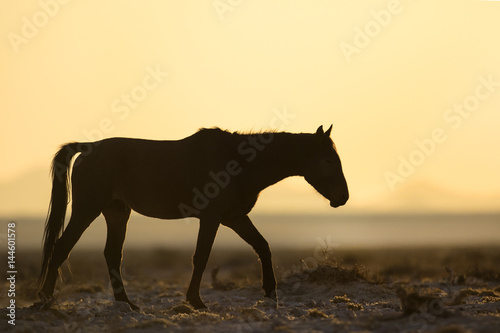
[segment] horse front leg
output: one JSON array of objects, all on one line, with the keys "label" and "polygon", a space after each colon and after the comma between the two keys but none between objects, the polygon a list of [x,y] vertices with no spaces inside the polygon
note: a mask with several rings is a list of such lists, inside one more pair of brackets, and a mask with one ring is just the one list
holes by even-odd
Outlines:
[{"label": "horse front leg", "polygon": [[213,243],[220,223],[206,220],[200,220],[200,225],[196,248],[193,258],[193,271],[191,281],[187,292],[186,299],[195,309],[208,308],[201,299],[199,291],[200,291],[200,287],[201,279],[207,263],[213,244]]},{"label": "horse front leg", "polygon": [[271,251],[268,243],[255,227],[248,216],[244,216],[244,217],[222,223],[235,231],[238,235],[250,245],[251,245],[259,257],[262,267],[262,285],[265,292],[265,296],[274,299],[272,300],[277,300],[276,281],[272,263]]}]

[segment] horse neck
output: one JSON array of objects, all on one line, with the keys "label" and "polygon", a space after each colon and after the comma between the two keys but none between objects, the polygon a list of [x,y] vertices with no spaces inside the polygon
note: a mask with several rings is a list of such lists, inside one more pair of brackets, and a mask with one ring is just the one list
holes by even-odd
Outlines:
[{"label": "horse neck", "polygon": [[311,147],[312,135],[308,134],[272,133],[272,141],[260,144],[265,147],[260,150],[256,150],[255,158],[247,163],[244,169],[248,169],[249,180],[249,187],[258,193],[262,190],[288,177],[300,175],[303,176],[303,166]]}]

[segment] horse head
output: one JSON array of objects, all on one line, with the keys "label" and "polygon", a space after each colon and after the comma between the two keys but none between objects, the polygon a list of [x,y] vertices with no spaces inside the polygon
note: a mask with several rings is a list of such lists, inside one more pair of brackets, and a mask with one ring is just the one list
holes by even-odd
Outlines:
[{"label": "horse head", "polygon": [[304,177],[309,184],[324,197],[330,201],[330,206],[337,207],[344,205],[347,201],[349,197],[348,187],[343,173],[340,159],[335,146],[330,137],[332,125],[325,133],[321,125],[314,135],[313,145],[310,156],[306,163],[304,170]]}]

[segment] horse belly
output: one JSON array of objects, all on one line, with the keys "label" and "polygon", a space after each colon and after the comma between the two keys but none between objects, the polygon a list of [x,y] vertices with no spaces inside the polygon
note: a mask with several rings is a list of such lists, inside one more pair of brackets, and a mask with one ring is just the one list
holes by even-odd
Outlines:
[{"label": "horse belly", "polygon": [[179,206],[190,200],[190,191],[192,187],[189,180],[183,177],[180,168],[164,165],[161,167],[158,165],[143,165],[140,169],[133,168],[128,170],[116,178],[115,187],[115,197],[122,200],[135,211],[143,215],[165,219],[177,219],[185,217],[181,212]]},{"label": "horse belly", "polygon": [[115,196],[119,199],[121,199],[135,211],[143,215],[153,217],[165,219],[179,219],[187,216],[183,216],[179,207],[185,202],[189,200],[189,192],[185,189],[189,187],[189,183],[184,186],[173,178],[169,179],[158,177],[138,177],[139,179],[130,178],[117,186]]}]

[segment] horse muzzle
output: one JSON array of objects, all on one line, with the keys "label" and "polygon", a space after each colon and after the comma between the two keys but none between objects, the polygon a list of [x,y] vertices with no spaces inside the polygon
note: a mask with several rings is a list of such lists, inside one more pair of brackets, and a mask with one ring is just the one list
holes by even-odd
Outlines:
[{"label": "horse muzzle", "polygon": [[334,208],[337,208],[341,206],[345,205],[345,204],[348,200],[348,195],[343,195],[341,198],[335,199],[330,200],[330,206]]}]

